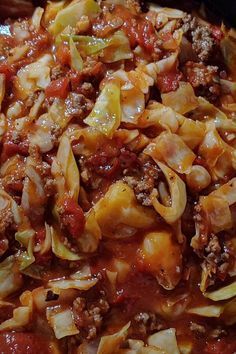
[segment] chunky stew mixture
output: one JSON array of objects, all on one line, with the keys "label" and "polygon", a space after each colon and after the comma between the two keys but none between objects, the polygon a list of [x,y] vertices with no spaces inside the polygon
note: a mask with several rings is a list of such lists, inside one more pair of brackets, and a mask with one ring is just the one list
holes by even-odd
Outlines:
[{"label": "chunky stew mixture", "polygon": [[49,2],[45,8],[37,7],[31,18],[7,19],[0,28],[0,354],[190,354],[236,354],[236,32],[224,25],[211,24],[204,16],[204,8],[199,14],[151,5],[145,9],[135,0],[75,0],[71,2]]}]

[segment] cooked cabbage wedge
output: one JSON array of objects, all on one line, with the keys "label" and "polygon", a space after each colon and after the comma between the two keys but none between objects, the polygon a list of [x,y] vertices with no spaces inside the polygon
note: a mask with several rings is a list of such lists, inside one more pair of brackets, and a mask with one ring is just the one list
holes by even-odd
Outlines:
[{"label": "cooked cabbage wedge", "polygon": [[94,127],[109,138],[113,138],[112,137],[116,129],[119,127],[121,118],[120,93],[120,89],[119,85],[115,82],[108,82],[101,91],[99,96],[96,101],[95,105],[92,111],[89,115],[84,121],[88,126]]}]

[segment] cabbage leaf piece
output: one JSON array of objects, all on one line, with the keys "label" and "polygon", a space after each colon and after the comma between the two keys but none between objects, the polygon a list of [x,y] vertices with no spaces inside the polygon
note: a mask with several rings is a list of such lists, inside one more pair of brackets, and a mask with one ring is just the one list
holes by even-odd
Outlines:
[{"label": "cabbage leaf piece", "polygon": [[87,290],[94,286],[97,283],[98,279],[91,276],[91,274],[85,278],[82,272],[77,272],[73,274],[67,279],[55,280],[49,281],[48,286],[53,289],[56,293],[60,292],[60,290],[73,289],[83,290]]},{"label": "cabbage leaf piece", "polygon": [[118,84],[114,82],[108,82],[104,87],[96,101],[95,105],[89,116],[83,121],[87,124],[92,127],[94,127],[109,138],[113,138],[112,137],[116,129],[119,127],[121,118],[120,93],[120,88]]},{"label": "cabbage leaf piece", "polygon": [[89,55],[98,54],[102,62],[106,63],[110,63],[115,62],[120,60],[131,59],[133,56],[132,51],[131,51],[128,38],[123,31],[118,31],[111,36],[107,38],[99,38],[91,36],[75,35],[70,36],[63,34],[61,36],[62,39],[68,40],[68,38],[72,39],[76,44],[83,57],[85,57]]},{"label": "cabbage leaf piece", "polygon": [[151,197],[152,203],[155,209],[165,220],[168,224],[172,224],[178,220],[182,215],[185,209],[187,199],[185,183],[181,179],[174,171],[161,162],[156,162],[164,174],[168,184],[170,192],[171,202],[171,206],[166,206],[160,203],[157,198],[158,197],[158,193],[156,189],[152,191]]},{"label": "cabbage leaf piece", "polygon": [[4,261],[0,263],[0,299],[4,299],[4,298],[18,290],[21,287],[22,283],[22,277],[19,271],[18,267],[17,262],[14,256],[8,256]]},{"label": "cabbage leaf piece", "polygon": [[59,258],[72,261],[80,260],[81,258],[81,256],[73,252],[66,246],[64,244],[61,238],[60,232],[58,229],[51,227],[50,230],[51,230],[52,246],[52,250],[55,255]]},{"label": "cabbage leaf piece", "polygon": [[67,309],[63,310],[55,308],[56,309],[48,307],[46,311],[46,313],[47,319],[51,327],[53,328],[56,338],[59,339],[69,336],[75,335],[79,333],[79,331],[76,327],[71,309]]},{"label": "cabbage leaf piece", "polygon": [[165,93],[161,95],[163,104],[170,107],[176,111],[181,114],[184,114],[189,112],[196,108],[198,105],[198,101],[193,89],[190,83],[182,82],[180,82],[179,87],[176,91],[172,91],[168,93]]},{"label": "cabbage leaf piece", "polygon": [[139,205],[132,189],[126,184],[121,181],[119,181],[111,185],[105,196],[94,205],[95,216],[103,236],[113,238],[122,238],[129,237],[135,234],[138,229],[148,229],[156,224],[156,216],[154,211]]},{"label": "cabbage leaf piece", "polygon": [[19,264],[20,271],[21,270],[23,270],[29,266],[33,263],[34,263],[35,259],[33,252],[33,248],[35,231],[32,229],[27,229],[29,230],[19,231],[15,234],[15,238],[20,244],[24,246],[27,250],[20,253],[17,257]]},{"label": "cabbage leaf piece", "polygon": [[204,296],[214,301],[218,301],[225,300],[229,299],[235,296],[236,296],[236,281],[234,281],[234,282],[230,284],[212,292],[206,292],[205,291]]},{"label": "cabbage leaf piece", "polygon": [[223,313],[224,309],[224,307],[220,305],[211,305],[207,306],[200,306],[192,308],[189,308],[186,312],[191,314],[198,315],[204,317],[214,317],[218,318]]},{"label": "cabbage leaf piece", "polygon": [[101,338],[97,352],[97,354],[112,354],[118,350],[120,346],[125,340],[128,333],[128,330],[130,326],[130,322],[129,322],[119,331],[111,335],[104,336]]},{"label": "cabbage leaf piece", "polygon": [[168,354],[180,354],[176,339],[176,332],[174,328],[168,328],[170,329],[163,330],[156,333],[150,336],[149,336],[147,341],[149,345],[159,348],[163,350]]},{"label": "cabbage leaf piece", "polygon": [[71,59],[71,65],[72,69],[76,70],[77,71],[81,71],[83,68],[83,61],[79,52],[71,36],[69,42],[69,43]]},{"label": "cabbage leaf piece", "polygon": [[13,330],[21,328],[27,325],[30,321],[32,313],[33,304],[32,293],[28,290],[21,294],[20,298],[21,306],[13,310],[13,317],[7,320],[0,324],[0,331],[11,330]]},{"label": "cabbage leaf piece", "polygon": [[[59,171],[57,171],[54,174],[56,178],[57,188],[59,196],[63,196],[65,192],[68,192],[71,197],[76,201],[78,200],[79,191],[80,187],[80,176],[77,164],[74,157],[69,138],[65,135],[63,135],[60,142],[56,157],[56,161],[58,164]],[[62,182],[61,178],[61,171],[65,179]],[[52,169],[53,173],[53,167],[57,167],[53,165]]]},{"label": "cabbage leaf piece", "polygon": [[55,36],[59,34],[61,32],[68,26],[75,27],[76,23],[79,21],[82,16],[86,16],[90,17],[94,16],[99,13],[100,9],[99,5],[97,4],[95,0],[81,0],[79,1],[73,2],[64,8],[59,11],[56,16],[54,21],[50,27],[49,26],[49,31]]},{"label": "cabbage leaf piece", "polygon": [[49,84],[51,80],[50,79],[50,68],[53,61],[52,55],[48,54],[45,54],[35,62],[32,63],[23,67],[18,71],[17,75],[20,86],[25,94],[28,95],[40,89],[45,89]]},{"label": "cabbage leaf piece", "polygon": [[168,164],[168,166],[174,170],[179,173],[186,173],[190,172],[193,162],[196,156],[188,146],[184,142],[178,135],[167,132],[162,132],[158,137],[154,139],[150,145],[148,145],[144,152],[152,157],[156,161],[161,160]]},{"label": "cabbage leaf piece", "polygon": [[86,213],[85,217],[86,221],[84,230],[82,234],[77,241],[81,252],[87,253],[91,253],[96,251],[98,247],[100,239],[101,239],[101,232],[100,228],[96,219],[95,213],[93,209],[91,209]]}]

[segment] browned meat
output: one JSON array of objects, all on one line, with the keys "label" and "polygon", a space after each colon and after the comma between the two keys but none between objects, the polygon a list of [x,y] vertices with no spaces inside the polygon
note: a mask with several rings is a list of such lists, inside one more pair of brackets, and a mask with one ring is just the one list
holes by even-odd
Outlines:
[{"label": "browned meat", "polygon": [[87,99],[84,95],[73,92],[71,92],[65,101],[66,107],[66,113],[68,116],[72,116],[81,119],[85,118],[92,109],[93,107],[93,102]]},{"label": "browned meat", "polygon": [[132,326],[133,330],[136,334],[138,333],[139,335],[144,336],[163,329],[165,328],[165,323],[163,319],[158,314],[147,312],[141,312],[137,314],[136,314],[132,322]]},{"label": "browned meat", "polygon": [[103,316],[107,313],[109,309],[109,305],[107,301],[103,298],[101,298],[94,302],[89,303],[85,298],[81,297],[77,297],[73,303],[73,312],[76,325],[80,331],[81,338],[89,340],[94,339],[102,326],[103,320]]},{"label": "browned meat", "polygon": [[210,84],[213,84],[213,80],[218,70],[218,66],[211,66],[209,65],[207,66],[202,63],[197,63],[190,61],[189,61],[185,64],[185,68],[187,79],[191,84],[194,88],[201,86],[206,86]]},{"label": "browned meat", "polygon": [[122,179],[134,190],[137,200],[143,205],[146,206],[150,206],[151,204],[150,195],[159,177],[159,174],[158,167],[150,161],[147,161],[143,166],[142,164],[141,173],[138,175],[130,176],[126,176]]}]

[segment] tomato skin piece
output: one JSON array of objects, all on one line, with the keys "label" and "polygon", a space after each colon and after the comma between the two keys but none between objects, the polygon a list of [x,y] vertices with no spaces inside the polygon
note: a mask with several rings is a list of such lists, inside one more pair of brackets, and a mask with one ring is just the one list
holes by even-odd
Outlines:
[{"label": "tomato skin piece", "polygon": [[24,333],[16,332],[18,333],[10,332],[0,333],[0,352],[4,354],[30,354],[41,353],[48,354],[52,353],[48,341],[35,334],[31,333]]},{"label": "tomato skin piece", "polygon": [[68,231],[69,233],[75,240],[78,239],[84,230],[85,224],[85,219],[83,211],[81,207],[75,202],[73,198],[65,198],[61,204],[62,208],[62,212],[60,214],[60,218],[63,225]]},{"label": "tomato skin piece", "polygon": [[223,39],[224,35],[220,27],[216,26],[213,26],[211,27],[212,35],[217,41],[221,41]]},{"label": "tomato skin piece", "polygon": [[67,77],[63,77],[56,80],[54,80],[49,84],[45,90],[45,94],[47,98],[54,97],[65,99],[67,96],[69,92],[69,80]]},{"label": "tomato skin piece", "polygon": [[161,93],[167,93],[171,91],[175,91],[179,86],[179,82],[181,78],[181,74],[175,71],[170,71],[170,72],[159,74],[157,78],[157,85]]},{"label": "tomato skin piece", "polygon": [[4,162],[9,158],[17,154],[23,155],[24,156],[28,156],[28,152],[29,146],[27,142],[20,142],[19,144],[15,144],[15,143],[11,141],[4,142],[1,156],[1,161]]}]

